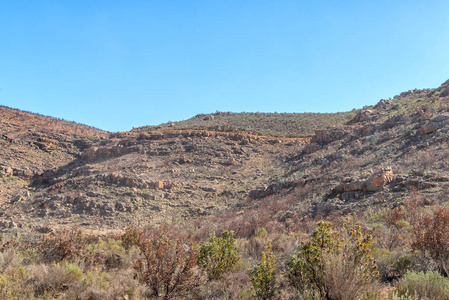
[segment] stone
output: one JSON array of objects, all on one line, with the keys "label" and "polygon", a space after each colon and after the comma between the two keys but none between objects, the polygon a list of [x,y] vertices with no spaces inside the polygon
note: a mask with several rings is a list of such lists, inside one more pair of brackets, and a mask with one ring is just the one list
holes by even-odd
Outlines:
[{"label": "stone", "polygon": [[385,187],[386,183],[387,184],[394,180],[394,175],[391,167],[386,167],[381,169],[370,177],[369,181],[370,185],[371,188],[372,186],[372,191],[376,191],[381,189]]},{"label": "stone", "polygon": [[431,122],[433,123],[426,124],[422,126],[419,130],[419,134],[423,135],[425,134],[429,134],[435,132],[439,129],[439,125],[438,127],[437,123]]},{"label": "stone", "polygon": [[154,188],[157,189],[164,189],[164,182],[162,181],[156,181],[154,184]]},{"label": "stone", "polygon": [[331,191],[331,195],[334,195],[343,193],[360,191],[365,192],[373,192],[378,191],[382,189],[389,183],[394,180],[394,175],[392,171],[391,167],[386,167],[381,169],[372,175],[371,174],[370,178],[364,181],[355,181],[351,179],[347,178],[343,178],[342,182]]}]

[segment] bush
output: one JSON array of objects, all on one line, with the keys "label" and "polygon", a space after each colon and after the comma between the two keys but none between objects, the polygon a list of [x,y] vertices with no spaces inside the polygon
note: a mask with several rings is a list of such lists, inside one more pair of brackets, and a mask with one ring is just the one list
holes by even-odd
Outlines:
[{"label": "bush", "polygon": [[196,284],[197,278],[195,271],[197,264],[197,252],[193,244],[188,245],[184,239],[180,236],[170,235],[165,231],[158,232],[154,231],[148,234],[141,233],[138,242],[138,246],[140,250],[141,256],[135,263],[134,267],[138,273],[139,279],[148,286],[156,297],[163,296],[165,299],[174,294],[182,292]]},{"label": "bush", "polygon": [[42,296],[55,298],[62,294],[70,288],[72,288],[80,284],[82,276],[82,271],[77,266],[70,264],[54,264],[50,265],[43,265],[35,266],[31,269],[33,276],[26,283],[33,288],[35,297],[40,297]]},{"label": "bush", "polygon": [[413,299],[422,299],[443,300],[448,299],[449,293],[449,280],[435,271],[421,272],[417,273],[408,271],[400,281],[397,285],[396,289],[397,295],[401,297],[405,297]]},{"label": "bush", "polygon": [[221,280],[210,281],[199,289],[194,290],[189,299],[201,300],[220,299],[253,299],[251,281],[247,273],[241,272],[236,272],[234,273],[224,274]]},{"label": "bush", "polygon": [[262,239],[266,239],[268,235],[267,231],[266,229],[262,227],[258,227],[255,232],[255,236],[258,238]]},{"label": "bush", "polygon": [[14,250],[10,249],[4,252],[0,252],[0,274],[11,268],[19,267],[22,262],[22,259],[16,254]]},{"label": "bush", "polygon": [[268,242],[262,254],[261,260],[257,267],[253,271],[251,275],[251,280],[253,284],[256,293],[256,297],[260,299],[270,299],[274,296],[275,288],[275,259],[273,254],[272,247],[270,242]]},{"label": "bush", "polygon": [[1,272],[0,277],[0,299],[10,300],[27,299],[32,299],[32,292],[25,283],[24,283],[28,276],[28,274],[24,266],[20,266],[22,267],[10,268],[5,272]]},{"label": "bush", "polygon": [[139,244],[139,239],[142,233],[141,229],[137,227],[132,226],[126,228],[124,233],[121,238],[123,247],[127,250],[134,246],[138,246]]},{"label": "bush", "polygon": [[371,255],[371,249],[372,245],[371,236],[363,234],[359,226],[355,226],[349,219],[344,226],[344,230],[342,235],[332,229],[331,224],[326,222],[321,221],[311,236],[311,240],[301,245],[299,254],[292,259],[288,264],[287,276],[291,285],[300,291],[309,290],[313,290],[320,294],[321,298],[328,299],[358,299],[371,284],[378,275],[377,267]]},{"label": "bush", "polygon": [[39,249],[43,256],[43,260],[47,262],[57,262],[61,261],[65,259],[71,259],[82,254],[86,245],[86,241],[80,229],[74,228],[70,229],[65,229],[60,232],[50,236],[46,236],[39,245]]},{"label": "bush", "polygon": [[438,271],[445,276],[449,276],[449,271],[447,268],[447,256],[449,252],[449,208],[437,208],[433,215],[425,214],[421,215],[413,227],[413,233],[414,237],[412,245],[412,248],[419,250],[431,257],[438,266]]},{"label": "bush", "polygon": [[[130,255],[128,255],[120,240],[109,239],[107,240],[101,240],[97,243],[93,243],[87,246],[84,257],[84,262],[86,266],[102,266],[103,270],[109,271],[113,269],[122,269],[130,267],[131,263]],[[131,253],[138,250],[134,249],[127,252]]]},{"label": "bush", "polygon": [[224,231],[221,238],[216,237],[214,233],[210,237],[209,242],[205,243],[201,243],[199,250],[198,263],[206,272],[209,280],[216,280],[221,278],[223,274],[233,271],[237,269],[240,261],[240,257],[235,245],[234,231]]}]

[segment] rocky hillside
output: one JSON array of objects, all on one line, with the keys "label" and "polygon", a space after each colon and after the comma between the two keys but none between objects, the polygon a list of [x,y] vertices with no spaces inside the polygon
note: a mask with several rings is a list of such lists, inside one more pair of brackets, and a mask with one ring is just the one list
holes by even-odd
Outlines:
[{"label": "rocky hillside", "polygon": [[308,115],[306,119],[290,114],[240,114],[220,113],[198,116],[183,122],[152,127],[143,127],[122,133],[109,133],[85,126],[1,107],[0,112],[1,139],[0,224],[6,230],[34,230],[46,232],[60,226],[77,225],[93,230],[121,229],[130,224],[175,223],[198,219],[196,226],[213,226],[239,228],[243,231],[259,225],[290,228],[306,217],[321,215],[356,213],[377,206],[393,207],[415,201],[431,204],[447,201],[449,189],[449,81],[435,89],[409,91],[359,111],[330,115]]},{"label": "rocky hillside", "polygon": [[200,114],[190,119],[178,122],[171,122],[155,126],[145,126],[133,129],[134,132],[142,132],[167,129],[174,130],[208,130],[229,132],[230,131],[240,131],[249,132],[254,134],[285,137],[308,137],[313,135],[315,130],[324,129],[329,126],[343,124],[353,117],[357,110],[349,112],[333,113],[242,113],[218,112],[211,114]]},{"label": "rocky hillside", "polygon": [[378,104],[365,108],[344,125],[340,125],[317,131],[307,144],[298,152],[287,158],[289,169],[271,186],[259,188],[249,194],[252,199],[238,217],[227,216],[219,218],[226,223],[225,228],[236,222],[254,229],[260,226],[267,228],[282,227],[292,231],[297,224],[303,224],[304,219],[354,213],[365,213],[373,208],[386,207],[391,208],[404,205],[421,207],[447,203],[449,190],[449,80],[436,89],[410,91],[402,93],[391,100],[381,100]]},{"label": "rocky hillside", "polygon": [[61,167],[71,162],[87,148],[103,139],[108,138],[108,133],[94,128],[48,117],[38,115],[0,106],[0,145],[1,149],[0,164],[0,176],[4,179],[0,180],[0,200],[1,204],[15,201],[25,194],[29,194],[34,190],[30,185],[33,178],[47,170]]}]

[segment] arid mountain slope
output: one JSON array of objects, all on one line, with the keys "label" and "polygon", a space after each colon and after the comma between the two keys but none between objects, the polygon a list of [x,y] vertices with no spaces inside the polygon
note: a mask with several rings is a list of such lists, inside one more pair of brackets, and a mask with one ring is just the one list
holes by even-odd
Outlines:
[{"label": "arid mountain slope", "polygon": [[30,180],[35,176],[47,170],[60,167],[67,164],[76,158],[86,148],[109,136],[106,132],[83,125],[34,114],[0,106],[0,147],[1,151],[0,162],[0,173],[3,178],[0,182],[0,202],[7,202],[15,199],[29,189]]},{"label": "arid mountain slope", "polygon": [[[204,220],[202,224],[233,228],[254,228],[259,225],[289,228],[305,217],[356,212],[375,206],[396,206],[412,201],[443,202],[449,190],[449,81],[445,83],[437,89],[407,91],[391,100],[381,100],[377,105],[344,114],[337,118],[317,114],[316,119],[324,122],[305,129],[303,122],[297,134],[292,134],[293,127],[270,125],[276,123],[276,113],[269,116],[270,122],[255,122],[247,128],[240,128],[258,114],[227,115],[222,113],[198,117],[172,125],[167,124],[156,127],[143,127],[122,133],[109,133],[84,126],[1,107],[0,114],[2,137],[0,143],[2,154],[0,163],[3,169],[1,184],[2,194],[0,224],[45,231],[57,226],[78,225],[92,229],[121,229],[130,224],[170,223],[193,219]],[[264,135],[271,126],[277,137]],[[235,127],[222,125],[222,118],[231,122]],[[310,138],[301,138],[305,133],[315,130]],[[286,116],[280,116],[279,124],[283,124]]]},{"label": "arid mountain slope", "polygon": [[415,90],[402,93],[391,100],[382,100],[377,104],[359,111],[357,115],[345,125],[331,127],[325,130],[318,130],[304,148],[287,159],[289,170],[269,187],[251,192],[253,201],[248,201],[244,210],[210,217],[210,222],[221,224],[220,229],[231,228],[245,236],[250,236],[252,231],[261,226],[278,232],[296,230],[295,226],[303,226],[306,219],[353,213],[361,213],[377,207],[416,206],[420,207],[447,203],[449,191],[449,80],[436,89],[426,90]]},{"label": "arid mountain slope", "polygon": [[301,149],[307,139],[295,138],[278,138],[235,132],[224,132],[193,130],[161,130],[148,132],[108,133],[76,124],[4,108],[2,132],[6,138],[1,145],[4,154],[2,164],[5,171],[2,175],[2,224],[13,224],[38,228],[63,224],[81,225],[92,228],[122,228],[131,222],[141,224],[179,221],[185,218],[218,212],[234,205],[242,205],[249,191],[255,186],[271,182],[273,178],[283,173],[286,167],[285,158]]},{"label": "arid mountain slope", "polygon": [[305,137],[312,136],[315,130],[323,129],[331,125],[343,124],[353,117],[357,110],[349,112],[333,113],[242,113],[218,112],[211,114],[200,114],[187,120],[162,124],[158,126],[145,126],[133,129],[134,132],[142,132],[156,130],[190,130],[194,129],[199,130],[226,131],[238,131],[251,132],[256,134],[263,135],[286,137]]}]

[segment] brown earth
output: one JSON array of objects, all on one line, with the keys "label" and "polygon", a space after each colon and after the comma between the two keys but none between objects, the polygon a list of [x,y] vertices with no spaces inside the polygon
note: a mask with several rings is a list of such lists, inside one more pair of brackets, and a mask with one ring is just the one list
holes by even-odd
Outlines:
[{"label": "brown earth", "polygon": [[[1,150],[0,165],[0,225],[5,230],[31,230],[47,232],[59,226],[78,225],[92,231],[120,230],[131,224],[178,223],[188,220],[220,220],[221,226],[227,224],[246,224],[252,220],[268,222],[274,226],[294,226],[295,220],[311,216],[357,212],[375,206],[395,207],[409,201],[426,201],[430,204],[447,201],[449,184],[449,82],[445,82],[440,88],[409,91],[354,113],[346,125],[335,121],[334,126],[317,128],[314,135],[309,137],[292,137],[291,127],[288,135],[272,136],[229,128],[225,130],[206,130],[169,127],[146,127],[120,133],[110,133],[86,126],[7,108],[0,107]],[[199,120],[211,122],[219,117]]]}]

